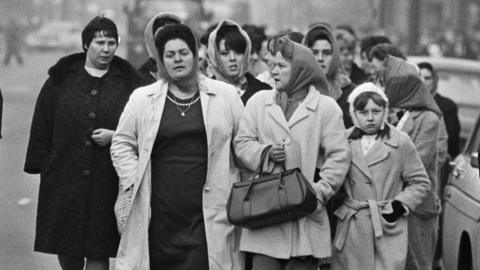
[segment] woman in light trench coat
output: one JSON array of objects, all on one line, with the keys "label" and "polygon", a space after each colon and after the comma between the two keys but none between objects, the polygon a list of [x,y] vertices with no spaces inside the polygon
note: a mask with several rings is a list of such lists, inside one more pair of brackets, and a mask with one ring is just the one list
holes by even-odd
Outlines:
[{"label": "woman in light trench coat", "polygon": [[[232,184],[239,180],[239,172],[233,161],[231,149],[231,140],[236,132],[243,105],[233,86],[198,75],[198,58],[195,40],[191,31],[187,26],[178,24],[166,26],[156,34],[156,45],[161,59],[156,60],[161,71],[168,76],[150,85],[137,89],[131,96],[121,117],[112,141],[111,153],[113,162],[120,179],[119,195],[115,209],[121,238],[115,265],[117,270],[146,270],[159,268],[150,264],[159,258],[148,255],[152,250],[152,242],[162,245],[166,244],[148,236],[155,216],[162,215],[153,210],[155,200],[166,200],[155,195],[162,192],[154,189],[156,184],[154,164],[160,164],[154,156],[159,137],[168,127],[163,123],[171,121],[169,133],[186,128],[181,122],[193,119],[204,119],[188,123],[205,126],[201,136],[205,139],[205,163],[203,185],[191,183],[192,187],[173,190],[174,194],[190,193],[195,186],[195,205],[200,205],[200,210],[194,215],[202,217],[201,225],[194,225],[195,230],[199,230],[203,237],[188,238],[189,230],[183,236],[185,243],[202,241],[206,241],[206,254],[191,259],[192,252],[187,250],[186,260],[191,260],[187,266],[183,260],[177,260],[174,267],[161,265],[163,269],[243,270],[243,257],[239,251],[236,230],[227,220],[226,211],[226,204]],[[178,100],[171,94],[179,95],[192,94],[190,105],[180,108]],[[179,146],[178,152],[190,151],[191,146],[186,143]],[[184,179],[177,178],[170,180],[185,186]],[[158,178],[175,172],[164,170]],[[178,240],[167,235],[163,237],[173,242]],[[199,102],[193,102],[195,96],[199,97]],[[170,207],[176,208],[178,204],[174,202]],[[178,35],[186,32],[187,38]],[[177,119],[176,126],[171,119]],[[157,218],[156,224],[163,222]],[[174,248],[187,248],[178,245]],[[187,142],[196,140],[191,137]],[[176,47],[170,47],[171,41]],[[176,226],[171,230],[175,233]],[[196,266],[195,261],[201,262]],[[178,185],[174,184],[172,190]]]},{"label": "woman in light trench coat", "polygon": [[371,83],[366,83],[357,87],[349,96],[350,110],[354,126],[347,131],[352,152],[352,164],[346,178],[343,188],[347,196],[343,205],[334,212],[338,218],[337,233],[334,242],[334,254],[332,266],[332,270],[364,269],[377,270],[404,270],[407,256],[408,226],[406,215],[415,208],[428,193],[430,189],[430,184],[425,170],[417,153],[414,145],[408,136],[386,123],[388,112],[388,100],[382,90]]},{"label": "woman in light trench coat", "polygon": [[276,89],[258,92],[247,103],[245,112],[241,119],[238,133],[234,141],[235,152],[241,163],[252,171],[257,167],[262,150],[269,145],[273,145],[269,153],[269,161],[263,168],[268,171],[274,170],[274,162],[284,162],[286,169],[298,167],[315,189],[318,200],[318,207],[315,212],[298,220],[258,229],[242,229],[240,247],[241,251],[253,253],[253,269],[269,270],[274,269],[317,269],[319,260],[330,258],[331,252],[330,226],[326,212],[323,208],[326,202],[341,187],[350,162],[350,153],[343,123],[341,110],[333,99],[320,93],[318,88],[327,86],[325,78],[309,49],[284,37],[278,40],[273,47],[274,63],[273,75],[276,81]]}]

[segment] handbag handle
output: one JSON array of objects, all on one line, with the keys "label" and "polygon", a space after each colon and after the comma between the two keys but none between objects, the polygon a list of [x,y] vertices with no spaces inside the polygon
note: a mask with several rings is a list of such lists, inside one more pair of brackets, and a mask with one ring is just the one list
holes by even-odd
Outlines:
[{"label": "handbag handle", "polygon": [[269,151],[272,147],[272,145],[269,145],[262,150],[260,161],[254,174],[251,178],[250,177],[248,188],[243,200],[244,201],[248,200],[248,197],[250,193],[251,189],[253,185],[253,182],[256,176],[262,177],[263,176],[262,172],[262,168],[266,157]]}]

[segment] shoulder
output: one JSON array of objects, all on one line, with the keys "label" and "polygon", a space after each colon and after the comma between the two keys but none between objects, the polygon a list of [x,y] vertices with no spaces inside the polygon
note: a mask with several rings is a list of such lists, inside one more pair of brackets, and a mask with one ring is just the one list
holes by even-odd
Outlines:
[{"label": "shoulder", "polygon": [[212,79],[207,77],[203,75],[199,75],[199,76],[198,80],[201,87],[204,87],[210,91],[214,92],[215,94],[216,95],[230,99],[230,98],[234,98],[236,95],[238,98],[238,93],[236,89],[233,85],[217,80]]},{"label": "shoulder", "polygon": [[310,88],[315,90],[315,95],[319,96],[318,97],[318,105],[320,110],[323,111],[341,111],[341,110],[336,100],[329,96],[322,94],[316,89],[313,86]]},{"label": "shoulder", "polygon": [[111,67],[118,68],[122,74],[128,82],[132,83],[132,85],[137,86],[141,84],[143,80],[143,79],[139,72],[126,60],[120,57],[116,56],[115,55],[111,63]]},{"label": "shoulder", "polygon": [[139,87],[134,90],[130,97],[131,100],[139,102],[140,101],[148,99],[148,97],[155,94],[159,94],[161,90],[167,82],[163,80],[158,80],[151,84]]}]

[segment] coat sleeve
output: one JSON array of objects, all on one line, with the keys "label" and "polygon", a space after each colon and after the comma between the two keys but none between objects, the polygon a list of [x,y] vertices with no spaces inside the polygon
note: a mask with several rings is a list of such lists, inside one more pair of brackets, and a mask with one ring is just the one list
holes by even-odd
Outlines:
[{"label": "coat sleeve", "polygon": [[119,181],[120,189],[123,190],[127,189],[135,182],[139,157],[138,150],[138,118],[137,105],[135,101],[135,93],[132,94],[121,115],[119,121],[117,128],[114,133],[110,150],[113,164],[119,177]]},{"label": "coat sleeve", "polygon": [[323,154],[323,158],[320,158],[317,164],[317,168],[320,168],[320,181],[314,184],[314,188],[317,194],[317,198],[322,202],[325,203],[339,190],[343,183],[351,161],[351,153],[346,135],[346,131],[343,122],[342,112],[336,103],[329,106],[323,111],[327,115],[324,119],[324,123],[322,126],[322,136],[320,153]]},{"label": "coat sleeve", "polygon": [[24,167],[25,173],[36,174],[40,173],[44,168],[46,160],[51,152],[52,138],[54,122],[54,118],[56,94],[51,79],[48,79],[43,86],[37,99],[32,120],[29,139]]},{"label": "coat sleeve", "polygon": [[259,130],[257,115],[256,111],[258,96],[252,98],[248,101],[242,116],[239,121],[238,132],[237,132],[233,142],[235,154],[241,165],[246,168],[252,171],[255,171],[260,161],[261,153],[268,145],[260,143],[258,139],[258,128]]},{"label": "coat sleeve", "polygon": [[430,118],[427,113],[420,124],[421,126],[418,133],[415,137],[414,144],[422,162],[425,167],[429,166],[433,160],[437,160],[438,147],[440,123],[441,119],[440,119],[432,113]]},{"label": "coat sleeve", "polygon": [[405,136],[405,138],[401,140],[400,148],[402,159],[402,179],[405,184],[405,188],[399,194],[395,196],[395,199],[401,202],[411,210],[414,210],[421,203],[422,199],[428,195],[431,189],[431,185],[426,171],[416,150],[415,146],[411,140]]}]

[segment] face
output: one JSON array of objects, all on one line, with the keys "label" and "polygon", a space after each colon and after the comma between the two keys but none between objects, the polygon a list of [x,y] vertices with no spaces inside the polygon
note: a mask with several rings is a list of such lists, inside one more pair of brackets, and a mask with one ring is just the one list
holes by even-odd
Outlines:
[{"label": "face", "polygon": [[371,63],[372,72],[375,73],[377,73],[385,69],[384,62],[375,57],[373,57]]},{"label": "face", "polygon": [[340,52],[340,59],[342,63],[342,64],[346,70],[350,71],[352,67],[352,65],[354,58],[354,51],[347,49],[342,49]]},{"label": "face", "polygon": [[189,75],[192,71],[193,67],[194,57],[192,52],[188,46],[186,42],[180,39],[173,39],[168,41],[165,45],[163,55],[163,63],[166,71],[172,79],[176,80],[184,78]]},{"label": "face", "polygon": [[314,42],[313,46],[310,48],[315,57],[315,58],[320,64],[320,66],[322,70],[325,74],[327,73],[330,67],[332,60],[332,47],[330,43],[326,40],[321,39]]},{"label": "face", "polygon": [[272,65],[273,69],[272,68],[271,73],[275,81],[275,85],[277,90],[282,91],[286,90],[285,88],[289,82],[291,77],[291,62],[283,57],[280,52],[276,52],[278,53],[273,57],[272,61]]},{"label": "face", "polygon": [[424,83],[424,84],[428,91],[434,95],[435,93],[434,85],[433,80],[433,75],[430,71],[429,69],[420,69],[420,76]]},{"label": "face", "polygon": [[381,126],[385,113],[385,108],[380,106],[376,104],[370,99],[363,110],[355,110],[355,114],[358,121],[361,129],[365,131],[368,134],[374,134],[378,132]]},{"label": "face", "polygon": [[233,50],[227,50],[225,46],[225,39],[221,39],[219,43],[219,51],[221,63],[225,69],[228,76],[238,76],[240,72],[241,67],[242,67],[244,55],[238,53]]},{"label": "face", "polygon": [[108,68],[113,58],[118,45],[116,41],[113,37],[106,37],[101,34],[97,34],[92,40],[87,49],[86,54],[86,66],[92,68],[104,70]]},{"label": "face", "polygon": [[368,57],[367,52],[361,52],[360,56],[361,62],[361,67],[364,72],[368,74],[372,74],[373,72],[373,68],[371,63]]}]

